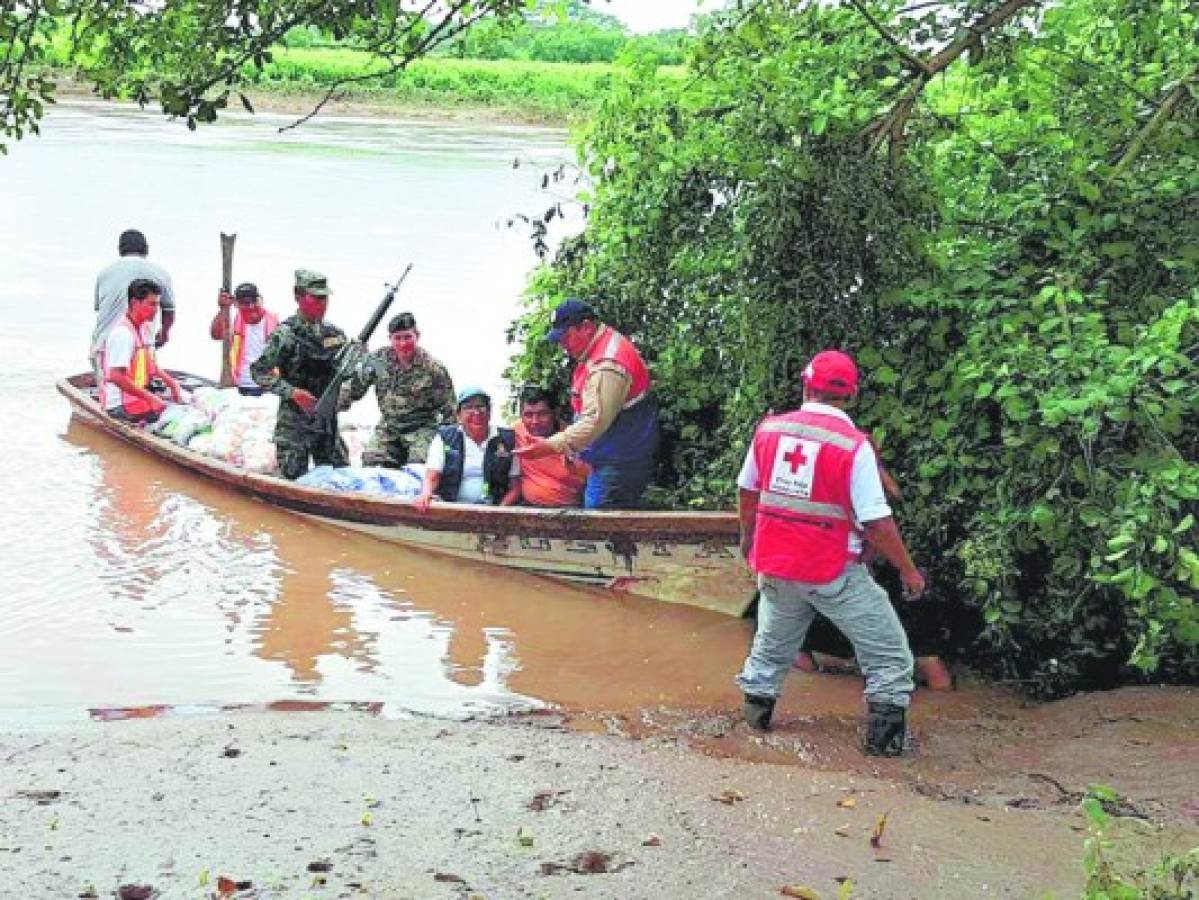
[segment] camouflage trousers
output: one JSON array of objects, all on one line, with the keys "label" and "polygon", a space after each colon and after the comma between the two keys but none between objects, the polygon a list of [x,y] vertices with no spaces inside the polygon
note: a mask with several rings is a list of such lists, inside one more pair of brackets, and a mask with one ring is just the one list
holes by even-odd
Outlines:
[{"label": "camouflage trousers", "polygon": [[427,459],[430,445],[437,432],[437,426],[429,426],[405,432],[393,432],[376,429],[363,453],[362,461],[364,466],[375,466],[391,468],[400,468],[409,463],[424,463]]},{"label": "camouflage trousers", "polygon": [[326,465],[341,467],[349,465],[349,457],[347,449],[337,430],[336,418],[327,429],[316,428],[316,419],[292,408],[285,402],[281,404],[274,434],[277,461],[281,477],[294,481],[309,470],[309,458],[315,466]]}]

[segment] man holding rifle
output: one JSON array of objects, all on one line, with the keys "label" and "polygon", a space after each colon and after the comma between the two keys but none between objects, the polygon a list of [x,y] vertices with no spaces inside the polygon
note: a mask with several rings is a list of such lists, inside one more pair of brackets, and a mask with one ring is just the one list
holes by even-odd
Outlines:
[{"label": "man holding rifle", "polygon": [[293,481],[308,471],[309,457],[317,465],[345,466],[349,464],[347,448],[338,433],[335,414],[324,421],[315,416],[318,400],[335,378],[338,356],[349,341],[342,330],[324,321],[330,291],[325,275],[307,270],[296,270],[294,291],[298,313],[283,321],[271,336],[263,353],[249,367],[255,383],[281,398],[274,436],[278,464],[281,476]]}]

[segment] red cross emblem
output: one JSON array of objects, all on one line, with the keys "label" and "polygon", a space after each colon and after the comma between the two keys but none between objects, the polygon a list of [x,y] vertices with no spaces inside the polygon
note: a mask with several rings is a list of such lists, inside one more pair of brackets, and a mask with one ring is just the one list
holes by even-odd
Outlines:
[{"label": "red cross emblem", "polygon": [[800,467],[806,465],[809,461],[803,452],[803,448],[801,443],[796,443],[790,452],[786,453],[783,457],[784,461],[790,464],[792,474],[796,474]]}]

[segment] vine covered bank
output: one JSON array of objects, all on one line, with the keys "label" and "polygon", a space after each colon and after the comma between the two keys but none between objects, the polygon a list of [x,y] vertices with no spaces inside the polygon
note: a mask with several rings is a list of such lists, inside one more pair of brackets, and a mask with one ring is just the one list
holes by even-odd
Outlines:
[{"label": "vine covered bank", "polygon": [[515,382],[562,380],[561,357],[542,341],[549,306],[569,294],[595,298],[607,319],[636,338],[650,357],[664,408],[663,500],[694,505],[727,505],[753,424],[768,410],[795,405],[801,369],[813,352],[829,345],[852,351],[868,377],[854,417],[874,434],[906,491],[898,516],[930,578],[933,602],[916,614],[939,648],[1045,697],[1138,674],[1192,680],[1199,670],[1197,517],[1199,513],[1199,18],[1187,0],[1066,0],[1048,6],[1027,0],[903,5],[852,1],[839,5],[761,0],[734,5],[694,48],[687,77],[666,84],[651,73],[618,85],[580,141],[580,162],[590,182],[588,227],[532,279],[528,313],[513,328],[525,348],[510,372]]}]

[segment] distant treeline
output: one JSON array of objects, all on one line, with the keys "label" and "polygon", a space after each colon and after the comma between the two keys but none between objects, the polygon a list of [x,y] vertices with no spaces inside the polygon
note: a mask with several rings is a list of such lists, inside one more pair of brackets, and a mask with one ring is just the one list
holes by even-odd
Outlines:
[{"label": "distant treeline", "polygon": [[[564,20],[529,20],[516,24],[485,20],[475,25],[457,40],[438,51],[436,55],[463,59],[502,60],[566,63],[612,63],[625,58],[647,58],[661,65],[681,65],[685,62],[687,41],[690,37],[686,29],[663,30],[646,35],[629,35],[616,17],[589,12]],[[298,28],[289,33],[284,42],[290,48],[305,48],[342,46],[316,29]]]}]

